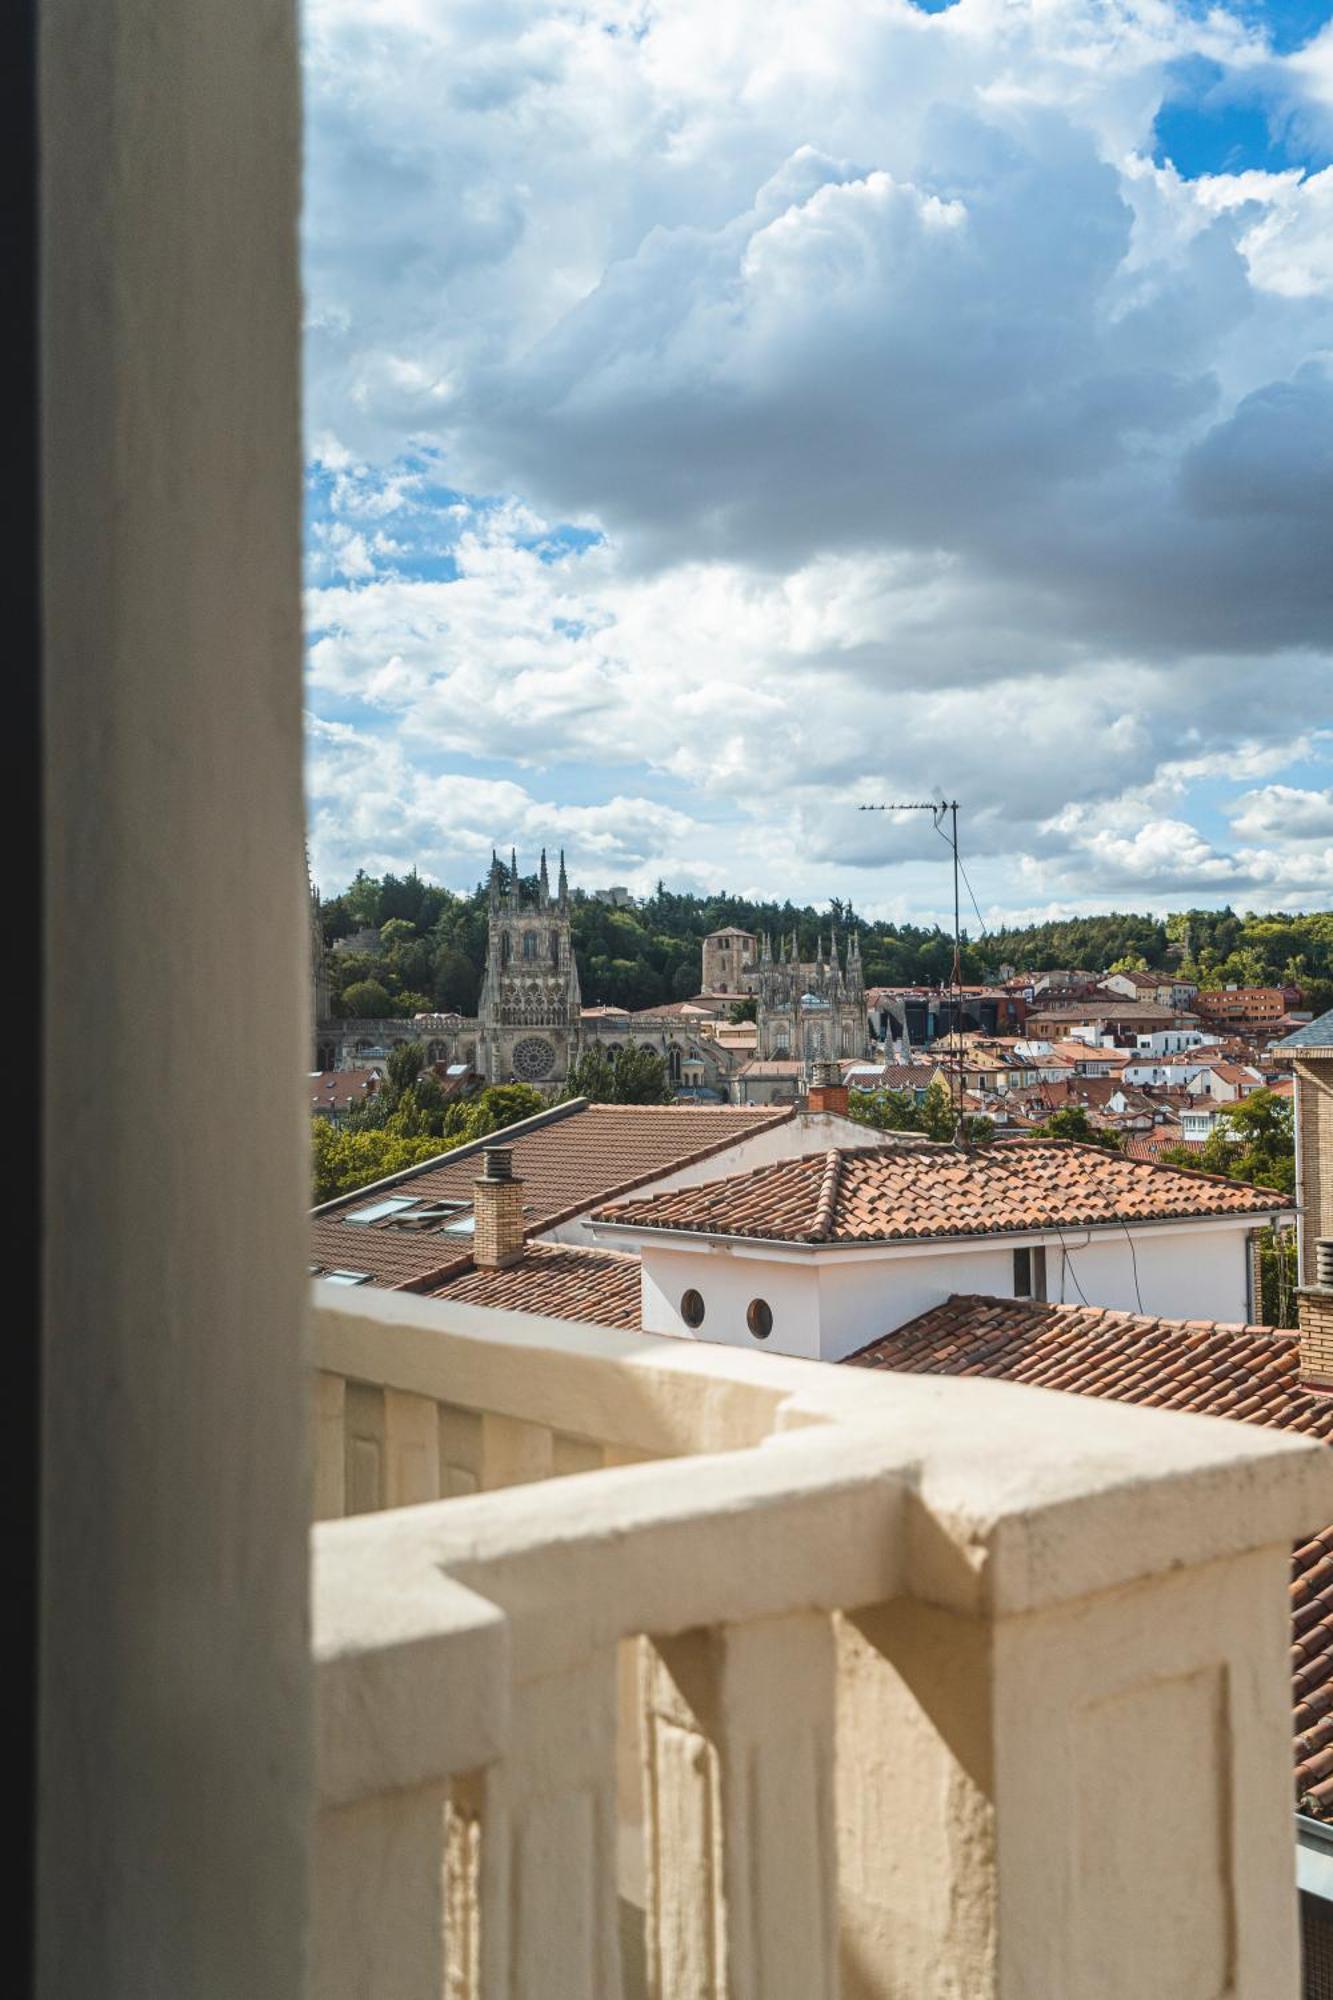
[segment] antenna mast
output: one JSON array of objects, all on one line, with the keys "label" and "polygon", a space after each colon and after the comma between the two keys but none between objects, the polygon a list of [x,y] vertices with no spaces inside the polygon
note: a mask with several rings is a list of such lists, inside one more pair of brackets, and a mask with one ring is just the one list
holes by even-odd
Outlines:
[{"label": "antenna mast", "polygon": [[[958,836],[958,800],[939,800],[861,804],[857,810],[872,812],[926,811],[931,812],[935,829],[951,848],[952,860],[954,920],[953,930],[954,946],[951,983],[955,1060],[955,1102],[956,1116],[954,1144],[962,1145],[965,1126],[963,1099],[964,1083],[960,906],[960,870]],[[949,831],[943,830],[946,814],[949,821]]]}]

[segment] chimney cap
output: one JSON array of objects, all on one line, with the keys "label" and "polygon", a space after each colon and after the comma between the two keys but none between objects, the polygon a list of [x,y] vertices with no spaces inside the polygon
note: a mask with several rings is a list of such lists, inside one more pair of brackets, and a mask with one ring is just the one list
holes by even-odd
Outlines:
[{"label": "chimney cap", "polygon": [[815,1087],[827,1087],[839,1085],[841,1079],[840,1065],[834,1060],[820,1059],[813,1063],[812,1082]]},{"label": "chimney cap", "polygon": [[508,1182],[514,1180],[512,1148],[505,1145],[485,1146],[482,1151],[483,1179],[494,1182]]}]

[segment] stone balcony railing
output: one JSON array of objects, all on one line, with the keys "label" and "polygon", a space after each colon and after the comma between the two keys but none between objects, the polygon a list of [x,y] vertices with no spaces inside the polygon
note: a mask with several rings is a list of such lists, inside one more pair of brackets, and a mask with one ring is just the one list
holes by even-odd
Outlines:
[{"label": "stone balcony railing", "polygon": [[314,1611],[319,1693],[315,1994],[333,2000],[614,2000],[619,1994],[763,2000],[1224,1996],[1270,2000],[1298,1989],[1285,1613],[1289,1542],[1333,1513],[1333,1462],[1325,1448],[1243,1427],[983,1382],[885,1376],[382,1294],[317,1289],[318,1412]]}]

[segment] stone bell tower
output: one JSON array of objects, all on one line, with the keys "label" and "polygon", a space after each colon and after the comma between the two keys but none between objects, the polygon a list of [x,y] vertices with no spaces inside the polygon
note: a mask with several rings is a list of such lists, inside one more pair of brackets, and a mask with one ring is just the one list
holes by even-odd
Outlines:
[{"label": "stone bell tower", "polygon": [[524,1082],[555,1087],[566,1081],[578,1050],[581,996],[572,943],[570,905],[564,855],[560,854],[557,888],[551,893],[546,853],[542,850],[535,894],[525,894],[514,852],[508,868],[493,854],[488,886],[488,953],[479,1005],[479,1063],[488,1082]]}]

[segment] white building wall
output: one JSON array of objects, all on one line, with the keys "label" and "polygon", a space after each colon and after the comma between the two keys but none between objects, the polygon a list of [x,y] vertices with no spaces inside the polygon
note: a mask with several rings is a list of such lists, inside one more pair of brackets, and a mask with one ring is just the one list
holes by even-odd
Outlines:
[{"label": "white building wall", "polygon": [[[785,1261],[726,1248],[658,1250],[655,1245],[643,1258],[642,1323],[646,1331],[672,1333],[734,1346],[754,1348],[810,1359],[821,1359],[820,1338],[821,1304],[818,1274],[813,1259]],[[773,1330],[767,1341],[757,1341],[747,1329],[746,1312],[755,1298],[766,1299],[773,1311]],[[693,1335],[680,1316],[680,1300],[688,1287],[700,1291],[707,1312],[703,1323]]]},{"label": "white building wall", "polygon": [[[959,1292],[1013,1297],[1013,1251],[1021,1243],[1046,1246],[1047,1291],[1050,1301],[1121,1309],[1161,1317],[1243,1321],[1252,1315],[1248,1294],[1247,1221],[1218,1228],[1199,1224],[1121,1232],[1064,1231],[1063,1244],[1057,1235],[951,1244],[920,1253],[794,1252],[786,1255],[762,1245],[648,1241],[643,1247],[643,1325],[647,1331],[690,1335],[679,1310],[684,1291],[695,1288],[705,1300],[706,1317],[695,1338],[836,1362]],[[768,1301],[775,1319],[769,1340],[759,1344],[747,1329],[746,1310],[756,1297]]]}]

